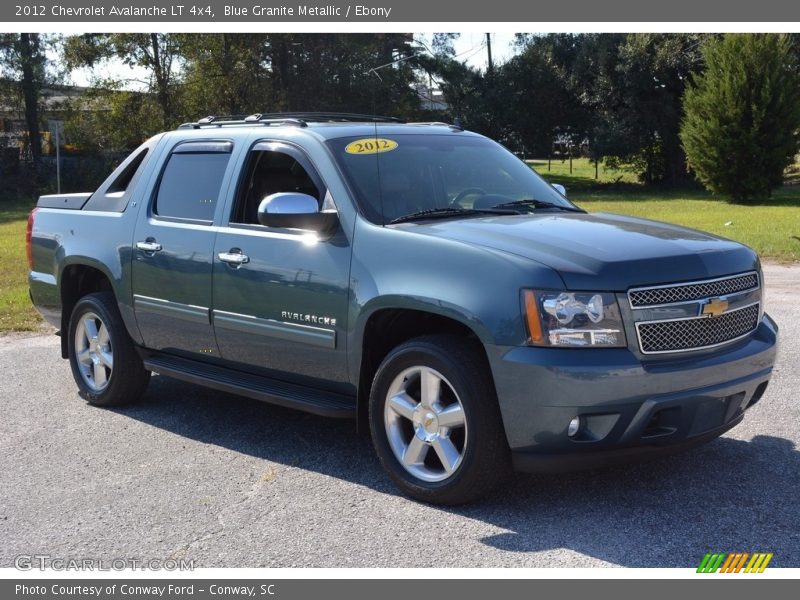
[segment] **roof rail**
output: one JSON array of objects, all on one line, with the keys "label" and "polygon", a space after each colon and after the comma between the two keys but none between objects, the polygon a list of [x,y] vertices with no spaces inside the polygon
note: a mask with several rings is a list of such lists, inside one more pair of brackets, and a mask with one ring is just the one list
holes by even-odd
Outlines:
[{"label": "roof rail", "polygon": [[245,117],[229,117],[209,116],[194,122],[183,123],[177,129],[198,129],[206,127],[218,127],[238,125],[248,125],[259,124],[268,126],[273,125],[292,125],[300,127],[306,127],[307,123],[303,120],[294,118],[260,118],[260,115],[252,115]]},{"label": "roof rail", "polygon": [[338,112],[304,112],[263,113],[259,115],[262,118],[294,118],[310,122],[375,122],[406,123],[404,119],[394,117],[366,114]]},{"label": "roof rail", "polygon": [[449,128],[455,131],[465,131],[460,125],[443,122],[435,121],[430,122],[410,122],[406,124],[413,126],[444,126]]},{"label": "roof rail", "polygon": [[306,128],[308,122],[370,122],[405,123],[405,121],[399,118],[382,116],[350,113],[328,112],[286,112],[284,113],[257,113],[246,116],[241,115],[223,116],[208,116],[195,122],[185,123],[179,126],[179,129],[199,129],[203,127],[219,127],[231,125],[293,125]]}]

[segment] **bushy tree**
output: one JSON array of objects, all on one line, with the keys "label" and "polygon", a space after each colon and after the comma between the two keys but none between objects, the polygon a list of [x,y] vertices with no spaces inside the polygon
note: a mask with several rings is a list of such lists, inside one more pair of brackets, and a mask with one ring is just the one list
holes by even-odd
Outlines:
[{"label": "bushy tree", "polygon": [[[181,120],[181,107],[178,65],[180,59],[177,34],[163,33],[111,33],[88,34],[70,36],[66,39],[64,51],[65,62],[69,68],[86,67],[104,67],[111,58],[119,60],[129,67],[139,67],[147,70],[150,80],[146,82],[148,91],[157,101],[155,107],[160,117],[161,128],[168,129],[178,124]],[[100,77],[95,83],[99,87],[111,90],[123,89],[125,82],[115,81]]]},{"label": "bushy tree", "polygon": [[691,168],[707,189],[725,196],[736,202],[746,202],[770,196],[772,190],[781,185],[783,172],[798,151],[800,120],[800,78],[796,56],[788,36],[775,34],[730,34],[707,44],[704,49],[706,68],[702,74],[695,76],[684,97],[685,117],[682,124],[681,137]]},{"label": "bushy tree", "polygon": [[24,109],[29,149],[32,160],[37,163],[41,160],[41,149],[40,112],[41,90],[46,82],[46,63],[45,48],[46,42],[39,33],[2,33],[0,37],[0,76],[9,76],[14,82],[13,91],[21,98]]},{"label": "bushy tree", "polygon": [[68,101],[62,107],[62,112],[65,123],[65,136],[73,150],[87,154],[127,152],[136,147],[153,135],[161,131],[163,126],[157,101],[154,95],[105,87],[92,89],[79,98]]},{"label": "bushy tree", "polygon": [[194,119],[209,115],[243,115],[267,111],[272,94],[270,73],[268,67],[269,33],[191,33],[187,34],[176,34],[183,65],[183,95],[186,115]]},{"label": "bushy tree", "polygon": [[634,34],[572,34],[518,35],[516,44],[519,54],[499,69],[496,79],[507,83],[501,105],[509,109],[505,118],[508,125],[517,131],[537,153],[546,152],[556,133],[568,136],[574,144],[588,139],[592,158],[604,158],[634,170],[644,182],[674,184],[687,179],[685,158],[679,139],[682,95],[689,75],[702,66],[700,48],[708,36],[704,34],[679,34],[638,33]]},{"label": "bushy tree", "polygon": [[555,137],[568,138],[573,145],[579,145],[589,134],[590,113],[572,87],[569,75],[571,69],[565,65],[573,65],[578,47],[575,36],[556,34],[533,38],[527,47],[498,70],[498,81],[505,83],[501,97],[509,127],[519,135],[528,150],[536,156],[550,155]]},{"label": "bushy tree", "polygon": [[622,36],[604,35],[589,35],[585,37],[579,65],[574,70],[581,75],[576,80],[577,90],[584,89],[584,98],[595,114],[591,141],[597,155],[615,157],[617,162],[630,164],[645,183],[679,183],[686,178],[686,163],[679,137],[682,98],[689,75],[701,67],[701,48],[707,36],[700,34],[635,33]]}]

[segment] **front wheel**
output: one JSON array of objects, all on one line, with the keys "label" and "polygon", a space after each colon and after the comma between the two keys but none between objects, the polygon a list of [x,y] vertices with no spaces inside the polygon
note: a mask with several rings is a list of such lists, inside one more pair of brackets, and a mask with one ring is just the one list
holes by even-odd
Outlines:
[{"label": "front wheel", "polygon": [[403,344],[390,352],[377,371],[370,394],[370,427],[376,451],[384,467],[401,490],[416,499],[437,504],[460,504],[480,498],[499,485],[510,472],[510,457],[489,368],[477,344],[454,336],[438,335],[418,338]]},{"label": "front wheel", "polygon": [[142,361],[136,352],[121,317],[113,293],[101,292],[87,295],[80,299],[74,307],[69,324],[69,359],[73,375],[82,396],[91,404],[101,406],[118,406],[136,401],[141,397],[149,381],[150,372],[144,369]]}]

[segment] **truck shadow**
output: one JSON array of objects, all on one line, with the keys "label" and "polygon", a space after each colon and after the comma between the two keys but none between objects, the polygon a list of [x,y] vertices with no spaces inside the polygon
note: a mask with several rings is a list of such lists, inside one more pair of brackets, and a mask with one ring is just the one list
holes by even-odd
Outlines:
[{"label": "truck shadow", "polygon": [[[793,567],[800,564],[798,520],[800,516],[800,456],[791,440],[769,436],[755,436],[750,442],[722,437],[700,448],[651,462],[599,471],[556,476],[520,475],[500,502],[491,504],[495,511],[491,523],[509,531],[484,538],[482,542],[494,548],[523,553],[563,547],[614,564],[629,567],[697,567],[705,552],[774,552],[773,567]],[[470,517],[471,508],[462,512]]]},{"label": "truck shadow", "polygon": [[[724,437],[690,452],[648,463],[591,472],[541,476],[518,474],[507,488],[480,503],[454,508],[426,508],[481,521],[506,531],[477,540],[492,548],[519,554],[521,565],[525,554],[564,548],[615,565],[630,567],[696,567],[707,551],[775,552],[771,567],[800,565],[797,549],[800,544],[800,456],[791,440],[768,436],[757,436],[750,442]],[[166,377],[154,376],[143,403],[114,411],[181,436],[281,464],[307,469],[393,495],[399,494],[380,467],[367,435],[356,435],[354,422],[327,419],[181,383]],[[569,564],[552,566],[581,566],[579,555]]]}]

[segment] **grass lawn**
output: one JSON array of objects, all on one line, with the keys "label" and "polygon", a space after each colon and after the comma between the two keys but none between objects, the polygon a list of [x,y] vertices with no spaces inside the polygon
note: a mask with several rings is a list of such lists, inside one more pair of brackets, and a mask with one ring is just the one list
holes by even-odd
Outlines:
[{"label": "grass lawn", "polygon": [[739,205],[729,204],[700,189],[668,190],[648,188],[638,183],[630,173],[599,168],[599,182],[594,179],[594,165],[586,159],[573,159],[573,175],[569,175],[569,162],[551,161],[551,171],[547,171],[547,161],[528,161],[549,182],[565,185],[569,198],[587,211],[619,213],[673,223],[709,232],[742,242],[755,249],[763,259],[785,262],[800,261],[800,238],[800,220],[800,185],[786,186],[776,191],[772,198],[755,205]]},{"label": "grass lawn", "polygon": [[599,163],[597,167],[598,179],[595,179],[595,164],[589,160],[584,158],[572,158],[572,173],[570,173],[570,159],[553,159],[549,161],[545,159],[537,159],[525,161],[530,165],[541,175],[553,183],[558,183],[567,186],[586,188],[598,185],[607,185],[617,183],[641,186],[638,182],[636,174],[618,169],[611,169]]},{"label": "grass lawn", "polygon": [[32,201],[23,202],[16,200],[10,200],[0,197],[0,255],[2,262],[0,266],[0,334],[12,331],[27,331],[36,330],[39,326],[41,319],[32,306],[28,295],[27,276],[27,262],[25,248],[25,231],[28,214],[33,204]]}]

